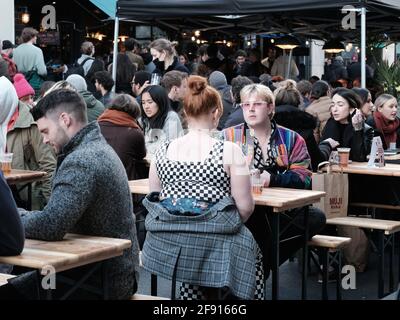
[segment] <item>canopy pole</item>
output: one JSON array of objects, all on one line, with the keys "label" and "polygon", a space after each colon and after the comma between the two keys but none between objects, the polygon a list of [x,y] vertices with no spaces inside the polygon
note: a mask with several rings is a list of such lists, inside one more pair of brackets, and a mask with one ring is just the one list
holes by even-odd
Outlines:
[{"label": "canopy pole", "polygon": [[114,39],[113,56],[112,73],[112,77],[114,81],[114,85],[112,89],[112,92],[115,93],[116,83],[117,63],[118,48],[118,44],[119,24],[119,19],[117,15],[115,18],[114,35]]},{"label": "canopy pole", "polygon": [[362,88],[366,88],[366,8],[362,6],[361,11],[361,86]]},{"label": "canopy pole", "polygon": [[292,53],[293,49],[290,49],[288,61],[288,65],[287,67],[285,80],[289,79],[290,71],[291,67]]}]

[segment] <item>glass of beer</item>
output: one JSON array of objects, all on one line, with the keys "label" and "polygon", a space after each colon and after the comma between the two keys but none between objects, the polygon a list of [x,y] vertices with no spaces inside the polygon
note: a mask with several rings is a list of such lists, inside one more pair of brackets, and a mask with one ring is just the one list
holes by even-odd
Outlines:
[{"label": "glass of beer", "polygon": [[3,170],[4,175],[12,173],[11,172],[11,166],[13,155],[13,153],[1,153],[0,156],[0,168],[2,172]]},{"label": "glass of beer", "polygon": [[339,165],[343,167],[347,167],[349,162],[350,148],[337,148],[338,153],[339,157]]},{"label": "glass of beer", "polygon": [[257,169],[253,169],[250,173],[251,178],[252,192],[254,195],[258,195],[262,194],[263,184],[260,177],[260,171]]}]

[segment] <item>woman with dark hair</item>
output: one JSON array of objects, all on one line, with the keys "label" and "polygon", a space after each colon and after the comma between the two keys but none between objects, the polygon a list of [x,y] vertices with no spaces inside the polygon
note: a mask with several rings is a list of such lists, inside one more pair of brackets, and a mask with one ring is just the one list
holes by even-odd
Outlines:
[{"label": "woman with dark hair", "polygon": [[[131,82],[136,71],[136,67],[133,65],[128,56],[122,53],[118,53],[117,58],[117,63],[116,86],[116,93],[126,93],[132,95],[132,91]],[[112,70],[112,64],[110,64],[108,68],[110,73]]]},{"label": "woman with dark hair", "polygon": [[322,140],[331,138],[339,142],[339,147],[344,147],[351,148],[350,155],[351,160],[362,162],[367,160],[367,156],[370,152],[373,136],[374,134],[372,128],[364,126],[364,118],[360,109],[362,105],[361,99],[359,97],[354,91],[344,88],[337,88],[332,93],[332,100],[330,108],[332,116],[327,122],[322,135]]},{"label": "woman with dark hair", "polygon": [[141,107],[142,115],[140,121],[144,131],[147,151],[151,155],[153,155],[162,142],[174,139],[182,135],[183,131],[182,125],[178,114],[171,109],[168,96],[164,88],[158,85],[153,85],[144,89],[142,93],[142,109]]},{"label": "woman with dark hair", "polygon": [[137,162],[141,160],[145,157],[146,153],[144,137],[143,133],[137,121],[140,115],[140,107],[134,98],[127,94],[119,94],[111,102],[109,108],[105,110],[103,114],[97,119],[102,133],[106,140],[113,148],[120,158],[125,168],[129,180],[134,180],[138,178],[137,166]]},{"label": "woman with dark hair", "polygon": [[374,105],[372,101],[372,97],[371,94],[368,89],[362,88],[352,88],[353,91],[360,97],[362,104],[362,105],[360,109],[362,114],[364,118],[365,119],[366,119],[373,114],[372,113]]},{"label": "woman with dark hair", "polygon": [[303,137],[306,143],[309,154],[311,158],[312,170],[317,172],[318,164],[329,159],[332,148],[336,147],[339,144],[331,139],[324,140],[318,145],[315,140],[314,131],[317,126],[317,119],[310,114],[304,111],[299,109],[302,99],[301,94],[292,82],[286,81],[283,85],[274,91],[275,99],[275,110],[274,119],[277,123],[277,124],[297,132]]},{"label": "woman with dark hair", "polygon": [[330,112],[330,108],[331,100],[329,92],[329,87],[328,83],[322,80],[318,80],[312,85],[311,96],[310,100],[312,101],[310,105],[305,109],[305,111],[315,117],[318,121],[318,125],[314,131],[314,136],[317,143],[319,143],[324,128],[327,122],[331,115]]}]

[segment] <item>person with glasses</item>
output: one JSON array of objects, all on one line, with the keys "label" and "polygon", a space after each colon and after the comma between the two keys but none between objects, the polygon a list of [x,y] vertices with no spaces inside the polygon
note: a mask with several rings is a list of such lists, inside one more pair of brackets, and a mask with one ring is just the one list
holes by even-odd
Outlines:
[{"label": "person with glasses", "polygon": [[[251,84],[244,87],[240,93],[243,112],[245,123],[223,130],[224,140],[232,141],[240,145],[248,161],[252,166],[260,171],[260,175],[264,188],[275,187],[307,189],[311,188],[311,160],[304,139],[297,133],[284,127],[277,125],[273,118],[275,110],[275,104],[274,95],[268,87],[260,84]],[[252,233],[263,252],[265,273],[268,274],[270,270],[270,260],[271,230],[265,216],[265,207],[256,206],[255,211],[246,224]],[[304,208],[298,208],[286,213],[294,223],[288,228],[282,236],[289,239],[295,236],[301,236],[304,232]],[[311,207],[309,211],[309,234],[310,238],[321,230],[325,224],[325,216],[323,212]],[[285,261],[302,247],[304,241],[297,238],[281,243],[280,252],[280,264]],[[287,225],[289,221],[282,219],[282,223]]]}]

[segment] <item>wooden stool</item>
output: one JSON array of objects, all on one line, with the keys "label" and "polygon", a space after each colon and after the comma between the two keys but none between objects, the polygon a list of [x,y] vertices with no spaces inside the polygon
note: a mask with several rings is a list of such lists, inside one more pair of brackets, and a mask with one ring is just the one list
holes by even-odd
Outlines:
[{"label": "wooden stool", "polygon": [[310,255],[322,273],[322,300],[328,300],[328,281],[329,269],[336,261],[337,265],[337,269],[336,290],[337,300],[341,300],[341,249],[349,243],[351,242],[351,238],[339,237],[323,235],[314,235],[308,244],[310,250],[317,249],[322,250],[322,270],[320,269],[320,265],[318,261],[316,261],[313,255]]},{"label": "wooden stool", "polygon": [[394,236],[400,229],[400,221],[386,220],[357,217],[346,216],[348,217],[341,217],[328,219],[326,223],[328,224],[346,226],[354,227],[376,231],[378,234],[378,247],[377,249],[379,258],[378,273],[378,297],[381,298],[385,295],[384,292],[384,257],[385,249],[388,245],[391,248],[389,257],[390,261],[389,270],[389,284],[390,292],[394,292],[394,253],[395,247]]}]

